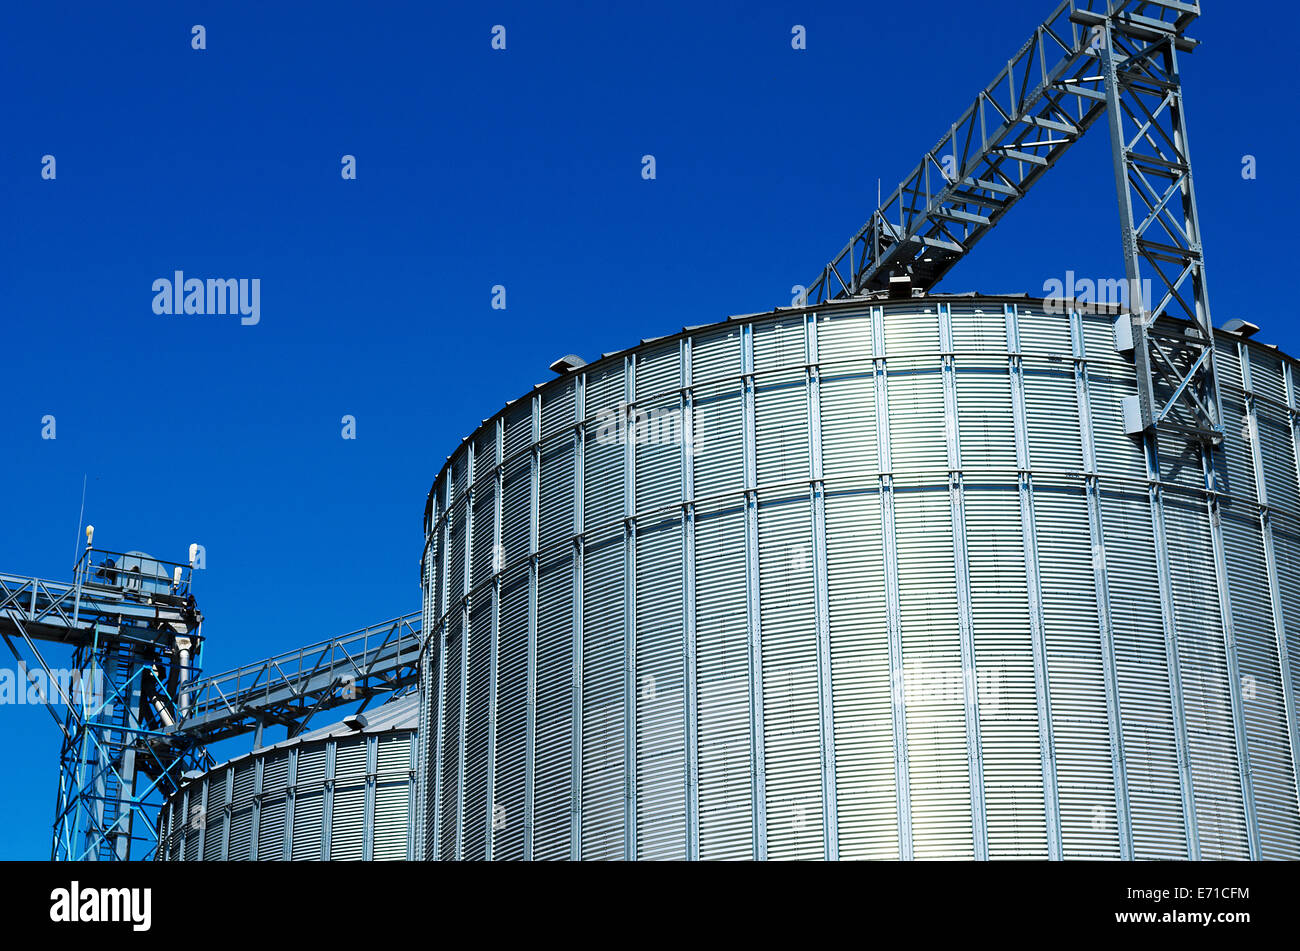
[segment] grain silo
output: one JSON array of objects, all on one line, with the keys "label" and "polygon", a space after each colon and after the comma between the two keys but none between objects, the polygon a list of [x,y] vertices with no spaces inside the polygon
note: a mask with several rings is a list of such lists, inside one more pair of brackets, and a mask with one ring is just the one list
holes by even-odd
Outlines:
[{"label": "grain silo", "polygon": [[1227,434],[1218,446],[1168,440],[1154,456],[1124,430],[1124,400],[1136,390],[1132,357],[1117,350],[1114,308],[1069,309],[1021,296],[876,296],[739,318],[652,340],[584,366],[577,360],[481,425],[451,456],[434,483],[425,512],[421,855],[431,858],[1300,858],[1294,682],[1300,653],[1300,482],[1297,460],[1300,367],[1243,332],[1215,332],[1215,357]]},{"label": "grain silo", "polygon": [[417,807],[415,762],[418,697],[411,694],[336,723],[251,752],[187,778],[161,811],[158,858],[173,861],[224,860],[397,860],[413,858]]}]

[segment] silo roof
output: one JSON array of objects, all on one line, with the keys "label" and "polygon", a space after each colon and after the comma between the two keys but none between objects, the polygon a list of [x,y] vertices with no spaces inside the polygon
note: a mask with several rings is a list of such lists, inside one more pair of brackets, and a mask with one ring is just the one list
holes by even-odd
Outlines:
[{"label": "silo roof", "polygon": [[270,751],[287,748],[301,744],[354,735],[406,731],[415,731],[418,727],[419,708],[418,693],[414,691],[376,707],[365,710],[359,717],[349,716],[340,721],[244,753],[218,764],[218,768],[251,756],[264,755]]}]

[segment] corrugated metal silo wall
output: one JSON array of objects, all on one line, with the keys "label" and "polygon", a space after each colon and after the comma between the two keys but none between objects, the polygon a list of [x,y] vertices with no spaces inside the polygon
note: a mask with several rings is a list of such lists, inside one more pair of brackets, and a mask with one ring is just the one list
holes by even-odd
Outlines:
[{"label": "corrugated metal silo wall", "polygon": [[160,828],[166,846],[159,850],[159,858],[172,861],[219,860],[397,860],[416,858],[417,795],[416,736],[412,730],[394,730],[274,747],[217,767],[187,784],[161,811]]},{"label": "corrugated metal silo wall", "polygon": [[487,423],[454,454],[434,485],[426,528],[425,806],[421,853],[432,858],[1300,858],[1295,691],[1300,653],[1300,484],[1297,467],[1297,368],[1274,351],[1224,334],[1216,351],[1229,433],[1212,457],[1163,437],[1159,459],[1122,432],[1120,400],[1135,391],[1133,365],[1115,352],[1110,315],[1045,313],[1042,301],[937,298],[843,306],[730,321],[610,357],[539,389]]}]

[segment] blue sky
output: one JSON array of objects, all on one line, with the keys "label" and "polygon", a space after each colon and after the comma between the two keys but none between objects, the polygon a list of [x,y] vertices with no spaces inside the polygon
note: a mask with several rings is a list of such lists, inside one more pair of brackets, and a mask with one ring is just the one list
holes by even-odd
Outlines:
[{"label": "blue sky", "polygon": [[[588,358],[691,325],[789,304],[791,284],[810,282],[874,208],[878,176],[888,193],[1052,10],[1039,0],[985,4],[939,0],[927,4],[721,3],[274,4],[257,3],[9,4],[0,15],[0,102],[6,129],[0,155],[0,303],[3,355],[0,571],[70,578],[84,475],[97,545],[183,561],[191,541],[205,545],[208,565],[194,586],[205,620],[210,673],[417,609],[422,505],[438,466],[477,422],[548,376],[548,363],[569,351]],[[1294,126],[1275,117],[1294,82],[1289,28],[1263,32],[1215,3],[1194,32],[1205,44],[1185,65],[1185,88],[1215,323],[1239,316],[1263,326],[1262,339],[1300,353],[1294,307],[1270,285],[1290,268],[1267,250],[1297,203]],[[1122,276],[1109,140],[1097,126],[940,287],[945,291],[1041,291],[1048,278]],[[57,775],[58,731],[42,709],[0,707],[0,858],[47,857]],[[261,321],[154,315],[152,282],[179,269],[191,276],[261,279]],[[206,26],[207,50],[191,50],[191,25]],[[489,48],[494,24],[507,27],[506,51]],[[807,50],[791,49],[792,25],[807,27]],[[341,179],[342,155],[357,157],[357,180]],[[656,156],[657,179],[641,179],[641,155]],[[1257,156],[1258,179],[1241,178],[1244,154]],[[506,310],[490,308],[494,284],[507,287]],[[41,179],[44,154],[56,156],[57,179]],[[357,439],[341,439],[343,415],[356,417]],[[55,416],[57,439],[41,439],[43,416]]]}]

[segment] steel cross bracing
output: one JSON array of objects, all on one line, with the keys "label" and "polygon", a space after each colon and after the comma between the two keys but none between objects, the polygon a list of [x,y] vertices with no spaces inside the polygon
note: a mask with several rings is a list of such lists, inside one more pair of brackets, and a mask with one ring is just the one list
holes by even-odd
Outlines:
[{"label": "steel cross bracing", "polygon": [[1132,328],[1119,328],[1117,343],[1134,351],[1139,393],[1126,414],[1130,433],[1166,428],[1213,443],[1221,437],[1222,425],[1214,374],[1213,339],[1177,58],[1197,45],[1183,34],[1199,13],[1199,3],[1169,0],[1068,0],[1060,5],[816,279],[805,294],[808,305],[887,290],[892,277],[908,287],[928,291],[967,253],[1098,118],[1109,113]]},{"label": "steel cross bracing", "polygon": [[286,726],[291,737],[302,731],[316,712],[358,702],[363,707],[375,698],[385,699],[416,684],[420,649],[421,612],[416,612],[219,674],[190,682],[181,691],[182,718],[167,733],[184,735],[196,742],[207,743],[275,725]]},{"label": "steel cross bracing", "polygon": [[[1122,29],[1124,22],[1113,15],[1091,25],[1104,31],[1100,51],[1104,75],[1130,307],[1131,332],[1117,335],[1124,349],[1132,348],[1137,370],[1138,392],[1125,411],[1131,434],[1165,428],[1212,444],[1223,437],[1222,414],[1214,369],[1214,343],[1199,222],[1195,199],[1178,60],[1183,31],[1200,10],[1197,3],[1162,3],[1156,6],[1172,18],[1142,23],[1140,30]],[[1132,4],[1144,10],[1152,4]]]},{"label": "steel cross bracing", "polygon": [[[167,741],[161,734],[175,708],[171,698],[183,672],[196,669],[202,618],[188,593],[188,568],[135,554],[121,555],[87,549],[77,563],[73,584],[0,574],[0,635],[19,664],[15,688],[26,691],[29,701],[43,703],[61,731],[60,771],[52,849],[53,859],[123,859],[149,856],[157,847],[155,812],[186,770],[206,764],[205,753],[185,740]],[[72,668],[51,666],[38,645],[42,641],[72,646]],[[105,555],[105,564],[92,565],[94,554]]]},{"label": "steel cross bracing", "polygon": [[[208,678],[180,678],[177,643],[194,642],[185,674],[197,674],[201,616],[189,594],[188,567],[183,582],[172,586],[152,578],[144,589],[124,571],[109,572],[91,564],[91,554],[113,554],[86,550],[72,584],[0,573],[0,634],[27,677],[18,687],[44,703],[61,731],[60,776],[52,852],[53,859],[116,860],[153,857],[158,847],[157,815],[186,772],[215,765],[205,746],[211,742],[255,731],[276,723],[295,736],[322,710],[394,697],[416,685],[422,614],[416,612]],[[51,664],[41,652],[40,642],[71,646],[71,669]],[[154,566],[180,567],[150,559]]]}]

